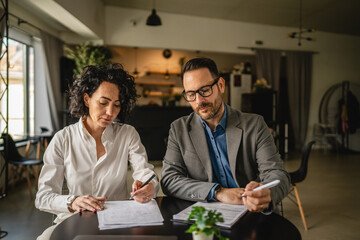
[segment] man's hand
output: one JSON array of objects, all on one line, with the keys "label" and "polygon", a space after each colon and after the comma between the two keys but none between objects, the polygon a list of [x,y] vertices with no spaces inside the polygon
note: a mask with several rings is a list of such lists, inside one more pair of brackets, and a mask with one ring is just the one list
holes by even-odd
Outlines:
[{"label": "man's hand", "polygon": [[221,188],[221,190],[217,192],[216,196],[217,200],[224,203],[237,205],[242,204],[244,204],[242,199],[241,196],[245,191],[245,189],[243,188]]},{"label": "man's hand", "polygon": [[243,198],[244,205],[247,207],[250,212],[261,212],[268,208],[269,204],[271,201],[271,197],[270,193],[271,193],[270,189],[265,188],[265,189],[254,191],[252,191],[253,189],[262,185],[262,184],[253,181],[246,185],[245,190],[245,195]]}]

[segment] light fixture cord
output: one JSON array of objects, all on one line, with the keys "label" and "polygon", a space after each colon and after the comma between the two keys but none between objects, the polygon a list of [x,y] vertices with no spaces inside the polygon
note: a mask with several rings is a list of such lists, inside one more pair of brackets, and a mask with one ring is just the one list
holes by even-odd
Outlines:
[{"label": "light fixture cord", "polygon": [[298,45],[301,46],[302,28],[302,0],[300,0],[300,9],[299,24],[299,41]]}]

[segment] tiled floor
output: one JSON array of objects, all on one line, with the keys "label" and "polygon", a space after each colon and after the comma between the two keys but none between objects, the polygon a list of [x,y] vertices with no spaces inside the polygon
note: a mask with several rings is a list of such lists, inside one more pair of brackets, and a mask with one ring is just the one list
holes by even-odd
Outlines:
[{"label": "tiled floor", "polygon": [[[338,155],[329,151],[325,153],[319,149],[311,153],[310,158],[308,175],[304,182],[298,184],[298,187],[309,229],[308,231],[304,231],[299,213],[296,205],[294,205],[287,197],[284,201],[284,216],[296,225],[300,232],[304,240],[321,240],[360,239],[360,209],[359,205],[360,201],[360,194],[358,185],[360,184],[360,154],[352,154]],[[1,229],[8,231],[9,235],[3,239],[10,240],[22,240],[35,239],[45,229],[51,225],[52,215],[47,213],[40,212],[34,207],[34,203],[29,198],[29,194],[25,184],[23,184],[16,189],[12,190],[6,198],[0,200],[0,223]],[[292,171],[298,168],[300,163],[300,155],[294,154],[285,161],[285,166],[287,170]],[[156,163],[156,170],[158,174],[160,169],[160,164]]]},{"label": "tiled floor", "polygon": [[[285,213],[284,216],[296,225],[302,234],[303,239],[308,240],[312,239],[321,240],[360,239],[360,209],[359,205],[360,201],[360,154],[351,154],[339,155],[331,152],[313,151],[310,156],[309,167],[307,178],[303,182],[298,184],[299,191],[309,230],[304,232],[298,209],[287,197],[284,202]],[[292,171],[298,168],[299,164],[299,160],[289,160],[285,162],[285,166],[288,171]]]}]

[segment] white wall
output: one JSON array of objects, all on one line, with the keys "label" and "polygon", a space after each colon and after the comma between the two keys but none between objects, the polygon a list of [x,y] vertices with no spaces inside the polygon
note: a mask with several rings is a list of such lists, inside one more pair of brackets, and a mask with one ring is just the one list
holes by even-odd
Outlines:
[{"label": "white wall", "polygon": [[[240,46],[245,47],[255,47],[254,40],[262,40],[265,48],[289,50],[314,51],[318,52],[313,59],[313,79],[311,93],[308,139],[312,136],[313,123],[318,122],[317,116],[321,97],[330,86],[344,80],[348,80],[360,83],[360,37],[320,32],[311,33],[310,36],[316,38],[317,42],[304,42],[300,48],[297,44],[297,40],[285,37],[291,32],[298,30],[294,28],[280,27],[223,20],[205,18],[158,12],[164,25],[157,27],[146,26],[145,22],[151,11],[138,10],[105,6],[106,35],[105,43],[109,45],[146,47],[151,48],[164,48],[190,50],[213,51],[232,53],[250,53],[252,52],[236,48]],[[137,21],[136,25],[131,24],[133,20]],[[360,134],[360,129],[356,134]]]},{"label": "white wall", "polygon": [[101,0],[75,0],[77,1],[71,0],[54,0],[59,4],[80,21],[83,23],[96,34],[99,38],[104,39],[105,37],[105,25],[104,10],[104,6]]},{"label": "white wall", "polygon": [[[45,31],[54,36],[59,37],[60,33],[49,25],[27,10],[22,6],[20,6],[15,3],[11,1],[9,1],[9,12],[24,20]],[[38,30],[26,24],[21,24],[20,27],[17,23],[17,19],[11,16],[9,16],[10,21],[10,25],[14,26],[17,28],[22,29],[26,32],[34,36],[40,36],[40,34]]]}]

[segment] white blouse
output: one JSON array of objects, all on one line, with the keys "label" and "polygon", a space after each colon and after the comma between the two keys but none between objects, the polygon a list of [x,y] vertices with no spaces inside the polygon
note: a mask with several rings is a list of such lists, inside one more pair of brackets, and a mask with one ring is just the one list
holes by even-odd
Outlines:
[{"label": "white blouse", "polygon": [[[101,197],[105,196],[110,200],[115,200],[128,199],[130,195],[127,189],[127,179],[128,161],[132,169],[132,178],[144,182],[154,173],[154,166],[148,163],[145,149],[140,140],[140,138],[134,127],[124,124],[114,123],[106,127],[102,135],[101,139],[106,151],[106,153],[97,160],[97,155],[95,139],[91,136],[83,124],[81,118],[78,123],[68,126],[56,133],[45,152],[43,157],[44,165],[41,170],[35,204],[38,209],[52,213],[57,214],[58,218],[54,222],[59,222],[71,215],[67,208],[66,198],[70,195],[91,195],[97,197]],[[68,195],[62,195],[62,188],[64,177],[65,177],[69,191]],[[155,197],[159,187],[158,179],[154,178],[151,182],[153,183],[155,190]]]}]

